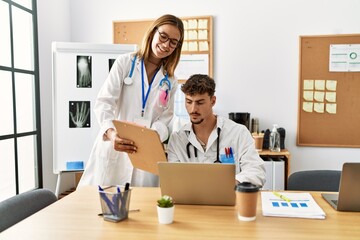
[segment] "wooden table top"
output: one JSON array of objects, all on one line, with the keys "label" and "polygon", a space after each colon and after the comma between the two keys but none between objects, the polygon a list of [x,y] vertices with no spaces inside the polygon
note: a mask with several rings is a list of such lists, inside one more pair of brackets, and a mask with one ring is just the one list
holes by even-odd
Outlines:
[{"label": "wooden table top", "polygon": [[85,186],[74,192],[1,233],[0,239],[34,239],[38,240],[45,239],[49,240],[63,239],[184,239],[275,239],[284,239],[288,240],[299,239],[360,239],[360,212],[339,212],[334,210],[321,196],[319,192],[310,192],[315,200],[327,215],[325,220],[271,217],[262,216],[260,196],[258,200],[257,219],[252,222],[242,222],[238,220],[235,207],[221,206],[176,205],[174,223],[169,225],[162,225],[158,223],[156,208],[156,201],[160,196],[160,188],[133,188],[131,198],[130,209],[140,209],[140,212],[129,212],[129,219],[116,223],[105,221],[97,214],[101,212],[99,196],[96,187]]}]

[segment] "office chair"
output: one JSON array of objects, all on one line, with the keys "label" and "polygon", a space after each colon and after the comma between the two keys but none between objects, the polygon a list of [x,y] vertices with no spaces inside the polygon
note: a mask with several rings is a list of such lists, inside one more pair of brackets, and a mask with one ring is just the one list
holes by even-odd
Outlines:
[{"label": "office chair", "polygon": [[306,171],[302,171],[296,172],[290,175],[288,179],[287,190],[293,190],[314,191],[332,191],[337,192],[339,188],[341,173],[341,171],[331,170],[310,170]]},{"label": "office chair", "polygon": [[40,210],[53,203],[57,200],[55,194],[49,190],[45,189],[37,189],[26,192],[22,193],[0,202],[0,232],[1,232],[24,219]]}]

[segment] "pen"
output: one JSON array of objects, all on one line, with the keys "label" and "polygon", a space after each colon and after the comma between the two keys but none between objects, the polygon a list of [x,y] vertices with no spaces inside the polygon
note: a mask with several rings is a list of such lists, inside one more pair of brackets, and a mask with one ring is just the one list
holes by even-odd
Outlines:
[{"label": "pen", "polygon": [[115,214],[114,204],[111,201],[107,196],[106,193],[105,193],[103,188],[99,185],[98,186],[100,196],[107,205],[109,209],[112,214]]},{"label": "pen", "polygon": [[231,148],[230,146],[229,150],[230,158],[234,157],[233,156],[232,146]]},{"label": "pen", "polygon": [[129,201],[128,198],[128,193],[130,185],[131,184],[127,182],[125,185],[122,197],[120,212],[123,216],[126,216],[126,209],[127,201]]},{"label": "pen", "polygon": [[274,191],[273,194],[278,197],[287,202],[291,202],[291,200],[285,196],[279,193]]},{"label": "pen", "polygon": [[[129,212],[140,212],[140,209],[130,209]],[[99,216],[103,216],[105,214],[101,213],[96,214]]]}]

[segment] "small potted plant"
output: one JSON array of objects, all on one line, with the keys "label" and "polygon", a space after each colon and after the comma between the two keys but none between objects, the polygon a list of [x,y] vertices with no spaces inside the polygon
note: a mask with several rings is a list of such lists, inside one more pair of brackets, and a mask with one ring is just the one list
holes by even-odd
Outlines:
[{"label": "small potted plant", "polygon": [[158,219],[160,224],[170,224],[173,222],[174,214],[174,203],[172,197],[165,195],[164,195],[159,199],[157,201],[157,207]]}]

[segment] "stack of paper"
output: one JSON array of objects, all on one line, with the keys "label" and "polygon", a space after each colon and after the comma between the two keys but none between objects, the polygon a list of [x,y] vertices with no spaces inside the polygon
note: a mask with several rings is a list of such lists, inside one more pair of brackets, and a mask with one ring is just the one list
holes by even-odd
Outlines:
[{"label": "stack of paper", "polygon": [[271,192],[261,192],[262,204],[262,211],[264,216],[289,217],[302,218],[325,219],[326,215],[325,213],[314,200],[310,193],[295,193],[281,192],[277,193]]}]

